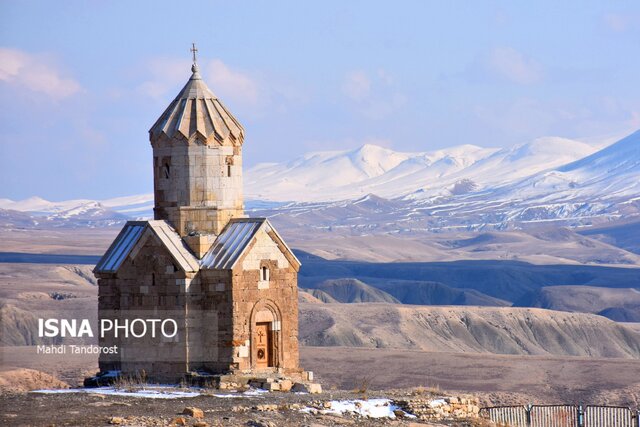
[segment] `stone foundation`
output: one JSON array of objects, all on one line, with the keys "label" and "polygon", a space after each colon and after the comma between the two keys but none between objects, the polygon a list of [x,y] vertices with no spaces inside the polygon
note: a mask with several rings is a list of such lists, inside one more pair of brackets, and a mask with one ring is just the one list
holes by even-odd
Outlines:
[{"label": "stone foundation", "polygon": [[322,389],[320,383],[313,383],[313,373],[303,371],[298,374],[291,375],[287,375],[276,373],[272,375],[260,376],[252,375],[234,374],[212,375],[195,373],[191,373],[186,376],[187,384],[204,387],[211,387],[223,390],[244,390],[250,387],[272,392],[275,391],[287,392],[291,391],[296,392],[304,392],[312,394],[321,393]]},{"label": "stone foundation", "polygon": [[432,421],[449,420],[474,419],[479,418],[480,407],[478,398],[468,397],[445,397],[441,398],[425,397],[414,397],[403,400],[394,401],[394,403],[408,413],[416,415],[419,419]]}]

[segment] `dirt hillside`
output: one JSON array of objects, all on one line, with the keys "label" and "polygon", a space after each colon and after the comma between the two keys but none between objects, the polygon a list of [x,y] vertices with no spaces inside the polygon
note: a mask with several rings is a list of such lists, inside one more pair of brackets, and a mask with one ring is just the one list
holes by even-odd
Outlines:
[{"label": "dirt hillside", "polygon": [[504,354],[589,356],[594,357],[640,358],[640,333],[598,315],[525,308],[438,306],[415,306],[392,304],[312,304],[302,303],[300,311],[300,342],[305,345],[322,346],[343,346],[414,349],[441,352],[466,352]]}]

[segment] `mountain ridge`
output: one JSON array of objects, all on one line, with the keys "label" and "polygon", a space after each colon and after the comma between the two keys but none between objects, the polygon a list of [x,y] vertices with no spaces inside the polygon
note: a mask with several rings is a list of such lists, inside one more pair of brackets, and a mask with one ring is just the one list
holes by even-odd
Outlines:
[{"label": "mountain ridge", "polygon": [[[309,153],[288,162],[256,165],[246,171],[245,189],[247,210],[251,216],[278,216],[285,224],[294,215],[296,224],[308,227],[342,227],[356,229],[363,226],[380,231],[422,230],[429,231],[463,227],[470,230],[519,228],[527,224],[555,221],[560,225],[572,227],[597,224],[619,218],[640,215],[640,130],[602,149],[580,141],[556,137],[545,137],[511,147],[500,149],[463,145],[430,152],[403,153],[370,144],[351,150]],[[85,199],[51,202],[38,197],[17,201],[0,199],[5,224],[11,225],[10,210],[29,213],[38,223],[47,222],[66,226],[78,218],[82,224],[93,226],[121,224],[126,219],[152,218],[153,194],[145,194],[94,201]],[[340,214],[332,214],[335,209],[345,211]],[[23,218],[16,218],[15,223],[24,223]],[[374,198],[377,204],[366,203]]]}]

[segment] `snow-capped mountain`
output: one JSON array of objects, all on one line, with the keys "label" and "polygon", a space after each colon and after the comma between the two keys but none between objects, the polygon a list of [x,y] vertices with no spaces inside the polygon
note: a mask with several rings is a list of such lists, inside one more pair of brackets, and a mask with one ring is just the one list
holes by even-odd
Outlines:
[{"label": "snow-capped mountain", "polygon": [[125,215],[129,217],[145,219],[153,217],[154,198],[153,193],[146,194],[113,198],[100,201],[102,205],[112,210]]},{"label": "snow-capped mountain", "polygon": [[0,208],[3,209],[25,212],[42,213],[52,213],[72,209],[87,203],[93,202],[92,200],[84,199],[77,199],[59,202],[52,202],[39,197],[35,196],[19,201],[15,201],[8,199],[0,199]]},{"label": "snow-capped mountain", "polygon": [[86,199],[78,199],[56,202],[49,201],[37,196],[18,201],[14,201],[9,199],[0,199],[0,209],[13,210],[23,212],[27,212],[37,215],[71,216],[83,213],[90,210],[95,211],[100,210],[117,212],[130,217],[149,217],[153,210],[153,193],[141,195],[121,197],[97,201]]},{"label": "snow-capped mountain", "polygon": [[372,145],[365,145],[355,150],[311,153],[287,163],[261,164],[247,170],[245,180],[245,194],[248,199],[307,202],[330,201],[352,199],[371,194],[391,198],[422,190],[425,196],[449,194],[458,182],[465,182],[474,189],[482,189],[488,185],[517,179],[582,158],[597,151],[592,145],[563,138],[541,138],[532,142],[505,149],[483,148],[471,145],[464,145],[431,152],[403,153]]},{"label": "snow-capped mountain", "polygon": [[[546,137],[512,147],[500,149],[463,145],[432,152],[404,153],[372,145],[365,145],[355,150],[310,153],[286,163],[259,164],[245,172],[245,190],[247,210],[256,215],[284,217],[289,214],[310,225],[322,227],[385,224],[385,229],[433,229],[451,227],[481,228],[486,227],[502,228],[532,222],[560,220],[571,226],[640,213],[640,130],[619,141],[599,150],[596,145],[558,137]],[[61,220],[66,224],[76,219],[86,222],[93,218],[118,223],[127,218],[148,218],[152,216],[153,194],[147,194],[96,201],[80,199],[53,203],[37,197],[15,202],[0,198],[0,209],[22,212],[52,221]]]},{"label": "snow-capped mountain", "polygon": [[455,214],[458,219],[466,218],[477,224],[493,224],[501,226],[511,223],[536,222],[554,220],[571,220],[586,224],[598,217],[616,218],[640,213],[640,130],[599,151],[575,161],[539,172],[523,178],[505,182],[458,197],[440,198],[428,198],[420,191],[404,197],[433,215]]},{"label": "snow-capped mountain", "polygon": [[603,200],[611,200],[624,199],[629,201],[640,196],[640,130],[623,139],[595,153],[581,159],[547,171],[533,175],[512,185],[510,189],[504,187],[496,190],[504,193],[507,197],[516,198],[536,198],[544,201]]},{"label": "snow-capped mountain", "polygon": [[[403,195],[400,191],[390,200],[369,196],[347,201],[294,203],[277,208],[277,221],[285,222],[292,227],[300,226],[334,230],[344,229],[354,233],[433,231],[441,230],[522,228],[531,224],[552,223],[568,226],[580,226],[640,215],[640,131],[599,151],[588,144],[559,138],[545,138],[508,149],[496,150],[485,157],[475,160],[465,167],[446,173],[424,185],[420,178],[431,171],[416,170],[411,176],[418,189]],[[264,209],[253,213],[257,215],[271,215],[273,210]],[[394,174],[392,170],[376,179],[385,179]],[[397,190],[404,188],[395,181]]]},{"label": "snow-capped mountain", "polygon": [[43,226],[70,227],[102,227],[121,224],[128,220],[128,216],[110,209],[97,201],[85,200],[73,200],[61,202],[51,202],[37,197],[33,197],[22,201],[16,202],[6,199],[0,199],[0,226],[13,227]]}]

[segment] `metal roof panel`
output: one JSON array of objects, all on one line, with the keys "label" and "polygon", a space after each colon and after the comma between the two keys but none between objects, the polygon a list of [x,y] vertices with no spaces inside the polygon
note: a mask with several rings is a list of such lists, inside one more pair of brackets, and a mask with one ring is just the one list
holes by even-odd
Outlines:
[{"label": "metal roof panel", "polygon": [[258,230],[266,220],[262,218],[257,218],[253,219],[239,219],[233,220],[229,223],[218,237],[209,251],[201,260],[201,267],[209,269],[231,269],[235,263],[240,257],[255,235]]},{"label": "metal roof panel", "polygon": [[147,224],[145,222],[128,222],[121,231],[110,247],[97,264],[95,270],[96,272],[111,273],[116,271],[120,266],[140,237]]},{"label": "metal roof panel", "polygon": [[174,259],[184,271],[197,271],[199,267],[198,261],[175,230],[164,220],[155,220],[151,221],[129,221],[123,228],[110,247],[97,264],[94,270],[97,273],[115,273],[120,267],[142,236],[145,230],[149,230],[157,236]]}]

